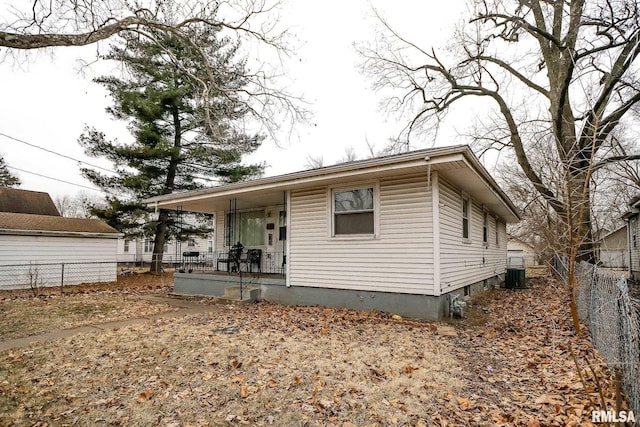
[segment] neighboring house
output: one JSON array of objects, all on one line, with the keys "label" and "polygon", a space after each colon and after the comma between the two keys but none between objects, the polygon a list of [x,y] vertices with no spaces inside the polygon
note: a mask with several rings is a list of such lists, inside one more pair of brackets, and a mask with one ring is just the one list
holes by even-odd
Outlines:
[{"label": "neighboring house", "polygon": [[510,267],[521,267],[534,266],[538,264],[535,249],[530,245],[509,234],[507,245],[507,265]]},{"label": "neighboring house", "polygon": [[626,223],[626,228],[628,247],[628,269],[630,276],[636,280],[640,279],[640,242],[638,241],[639,237],[639,225],[638,225],[640,213],[640,197],[635,197],[629,204],[629,209],[623,216],[623,218]]},{"label": "neighboring house", "polygon": [[[215,248],[214,233],[204,236],[193,236],[182,241],[170,240],[165,243],[163,258],[163,264],[172,264],[182,260],[182,254],[186,252],[197,252],[205,257],[207,253],[211,255],[215,252]],[[118,241],[118,263],[123,264],[150,264],[152,260],[154,240],[153,237],[130,239],[120,238]],[[186,227],[191,227],[202,226],[194,216],[187,213],[181,213],[180,222]],[[215,219],[211,226],[215,226]]]},{"label": "neighboring house", "polygon": [[[122,238],[118,239],[118,263],[123,264],[150,264],[152,260],[152,256],[154,239],[150,238],[126,239]],[[210,253],[214,253],[214,242],[213,237],[204,238],[202,237],[195,237],[182,242],[178,242],[171,240],[165,244],[163,259],[163,263],[170,264],[181,260],[183,252],[198,252],[202,254]]]},{"label": "neighboring house", "polygon": [[50,196],[46,193],[6,188],[0,188],[0,288],[23,287],[33,284],[40,286],[48,286],[117,280],[116,255],[118,232],[103,222],[94,219],[65,218],[60,216]]},{"label": "neighboring house", "polygon": [[610,268],[627,268],[629,264],[628,239],[627,238],[628,230],[626,225],[625,225],[612,232],[603,235],[603,237],[597,241],[596,248],[596,252],[599,265]]},{"label": "neighboring house", "polygon": [[[155,197],[147,200],[150,207],[210,213],[217,218],[215,239],[224,263],[215,262],[212,269],[233,270],[225,267],[230,246],[239,241],[246,248],[260,251],[261,272],[280,272],[281,276],[265,275],[250,282],[260,290],[262,298],[278,303],[333,306],[387,311],[416,318],[439,318],[448,312],[449,294],[469,295],[501,281],[505,274],[507,246],[506,224],[520,220],[515,207],[466,145],[413,152],[348,163],[196,191]],[[198,274],[175,274],[174,291],[185,293],[219,295],[234,282],[232,273]]]}]

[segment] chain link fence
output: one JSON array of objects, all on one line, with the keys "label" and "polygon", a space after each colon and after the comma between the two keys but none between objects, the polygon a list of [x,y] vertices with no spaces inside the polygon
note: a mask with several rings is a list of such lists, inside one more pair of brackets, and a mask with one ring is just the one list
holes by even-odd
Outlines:
[{"label": "chain link fence", "polygon": [[7,265],[0,265],[0,290],[21,289],[30,289],[37,290],[38,288],[81,284],[85,283],[108,282],[117,281],[117,262],[111,261],[100,262],[88,261],[86,262],[60,263],[38,263]]},{"label": "chain link fence", "polygon": [[587,323],[593,342],[605,359],[610,368],[619,372],[621,376],[623,390],[630,407],[636,414],[640,414],[640,302],[630,296],[628,280],[622,275],[613,273],[585,262],[580,262],[576,269],[577,287],[576,302],[581,320]]}]

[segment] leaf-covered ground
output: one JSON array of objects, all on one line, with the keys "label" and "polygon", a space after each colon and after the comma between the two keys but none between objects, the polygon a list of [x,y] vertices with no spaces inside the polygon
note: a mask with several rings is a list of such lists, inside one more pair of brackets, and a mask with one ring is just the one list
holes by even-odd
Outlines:
[{"label": "leaf-covered ground", "polygon": [[141,295],[153,293],[165,294],[172,279],[170,275],[162,276],[155,276],[147,274],[136,274],[129,276],[119,276],[117,283],[108,283],[97,285],[85,285],[64,287],[62,294],[59,287],[41,288],[38,298],[33,298],[32,290],[17,290],[0,292],[0,341],[33,335],[53,330],[71,328],[91,324],[95,324],[146,316],[176,309],[167,305],[149,302],[141,299]]},{"label": "leaf-covered ground", "polygon": [[[574,337],[564,304],[563,292],[552,282],[539,279],[531,290],[492,290],[468,310],[466,320],[452,322],[458,330],[458,337],[440,337],[431,324],[393,320],[388,314],[308,307],[287,307],[263,303],[245,306],[216,306],[208,313],[151,321],[103,333],[88,334],[0,353],[0,425],[258,425],[409,426],[505,425],[542,426],[589,425],[592,403],[600,400],[597,384],[587,360],[598,375],[603,395],[611,404],[612,388],[609,373],[593,350],[587,337]],[[585,392],[570,352],[574,353],[589,393]]]}]

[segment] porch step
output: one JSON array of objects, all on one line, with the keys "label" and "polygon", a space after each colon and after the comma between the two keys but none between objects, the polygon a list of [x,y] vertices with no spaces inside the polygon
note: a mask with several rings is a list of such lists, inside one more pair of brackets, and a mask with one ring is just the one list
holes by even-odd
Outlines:
[{"label": "porch step", "polygon": [[221,299],[236,301],[248,302],[252,303],[258,300],[260,296],[260,287],[251,287],[243,288],[242,293],[242,300],[240,297],[240,286],[225,287],[224,294]]}]

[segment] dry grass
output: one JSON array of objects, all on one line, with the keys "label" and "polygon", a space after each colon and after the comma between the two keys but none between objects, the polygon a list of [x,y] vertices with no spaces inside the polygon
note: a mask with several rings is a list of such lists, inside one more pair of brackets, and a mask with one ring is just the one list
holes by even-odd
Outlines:
[{"label": "dry grass", "polygon": [[232,422],[254,425],[325,425],[349,422],[359,425],[428,424],[449,390],[462,387],[457,375],[460,369],[449,351],[450,342],[433,334],[431,329],[390,322],[364,313],[315,309],[284,308],[268,305],[255,305],[244,307],[229,307],[213,314],[197,315],[133,326],[102,334],[77,336],[52,345],[37,345],[25,350],[16,350],[0,355],[0,378],[5,378],[0,387],[0,412],[9,423],[31,425],[35,423],[94,425],[100,423],[116,425],[176,425],[199,424],[222,425]]},{"label": "dry grass", "polygon": [[165,293],[172,278],[168,276],[154,276],[147,274],[120,276],[118,282],[89,285],[68,286],[64,288],[64,294],[60,295],[60,288],[43,288],[40,297],[34,299],[29,290],[0,291],[0,341],[33,335],[53,330],[71,328],[86,325],[140,317],[170,311],[175,309],[165,304],[158,304],[142,300],[139,295],[151,292]]},{"label": "dry grass", "polygon": [[93,295],[80,295],[6,301],[0,303],[0,341],[33,335],[53,330],[71,328],[86,325],[146,316],[176,309],[164,304],[159,304],[141,300],[137,296],[111,295],[103,295],[98,299]]},{"label": "dry grass", "polygon": [[[262,303],[245,306],[214,306],[209,313],[150,321],[101,333],[92,333],[0,353],[0,425],[161,425],[165,426],[224,425],[422,426],[590,426],[590,413],[602,390],[609,410],[614,399],[611,374],[586,335],[575,336],[566,305],[566,290],[549,278],[531,280],[531,289],[490,291],[476,299],[463,320],[448,320],[458,328],[458,337],[446,338],[436,335],[433,325],[415,322],[394,322],[388,314],[310,307],[287,307]],[[87,305],[105,303],[105,291],[87,295]],[[580,378],[570,353],[575,353],[584,382]],[[127,299],[137,293],[124,288]]]}]

